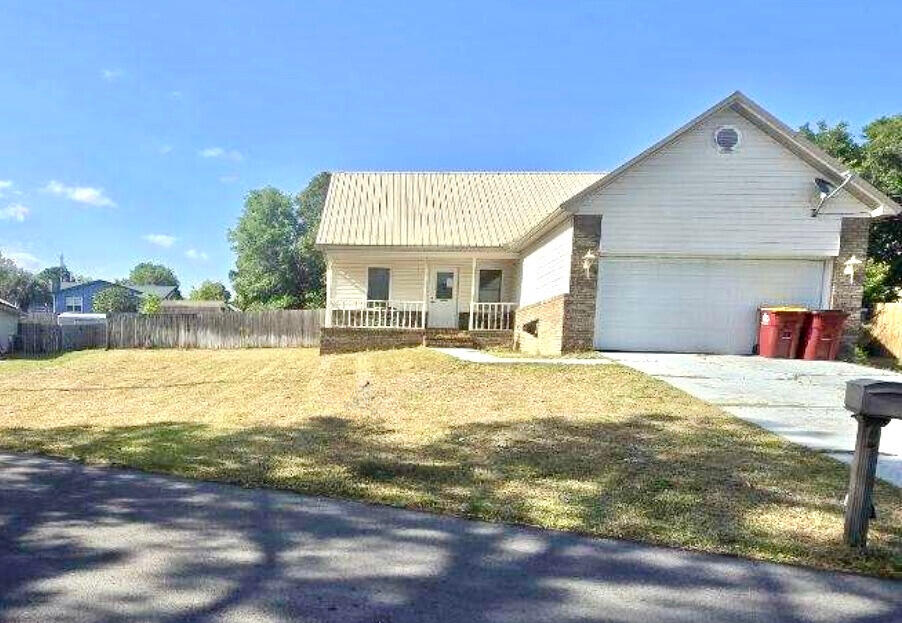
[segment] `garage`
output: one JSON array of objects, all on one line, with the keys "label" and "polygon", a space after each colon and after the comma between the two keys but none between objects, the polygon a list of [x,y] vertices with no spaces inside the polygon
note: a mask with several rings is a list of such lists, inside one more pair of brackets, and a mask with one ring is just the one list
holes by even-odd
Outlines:
[{"label": "garage", "polygon": [[602,350],[627,351],[750,354],[755,343],[757,310],[761,305],[792,304],[820,307],[829,275],[825,274],[828,263],[823,259],[717,259],[617,258],[607,257],[600,261],[595,326],[595,347]]}]

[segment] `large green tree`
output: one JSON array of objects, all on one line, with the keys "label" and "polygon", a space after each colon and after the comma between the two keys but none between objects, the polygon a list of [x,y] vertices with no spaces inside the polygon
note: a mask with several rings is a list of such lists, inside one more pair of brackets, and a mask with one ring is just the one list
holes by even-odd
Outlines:
[{"label": "large green tree", "polygon": [[205,280],[190,291],[189,299],[201,301],[220,301],[227,302],[230,300],[231,294],[225,286],[221,282],[215,281]]},{"label": "large green tree", "polygon": [[133,312],[137,311],[139,303],[138,297],[130,290],[126,288],[114,285],[101,291],[94,296],[92,306],[95,313],[114,313]]},{"label": "large green tree", "polygon": [[[847,124],[842,122],[832,126],[822,121],[813,128],[807,123],[800,129],[802,134],[848,166],[896,201],[902,201],[902,114],[889,117],[882,117],[865,126],[860,139],[853,136]],[[897,298],[898,289],[902,287],[902,220],[898,217],[879,219],[872,224],[868,250],[869,264],[866,274],[865,305]]]},{"label": "large green tree", "polygon": [[157,264],[149,262],[141,262],[134,267],[131,271],[128,278],[128,282],[137,285],[152,285],[173,286],[178,287],[180,284],[173,270],[162,264]]},{"label": "large green tree", "polygon": [[50,298],[49,291],[49,285],[39,281],[28,271],[18,266],[10,258],[4,258],[0,253],[0,297],[23,310],[27,309],[32,305],[45,303]]},{"label": "large green tree", "polygon": [[245,309],[262,307],[279,308],[306,308],[321,306],[324,300],[324,265],[322,255],[313,245],[329,181],[328,173],[321,173],[312,179],[305,190],[294,197],[271,187],[251,191],[246,198],[243,212],[235,228],[229,231],[229,239],[236,256],[236,266],[230,275],[239,306]]}]

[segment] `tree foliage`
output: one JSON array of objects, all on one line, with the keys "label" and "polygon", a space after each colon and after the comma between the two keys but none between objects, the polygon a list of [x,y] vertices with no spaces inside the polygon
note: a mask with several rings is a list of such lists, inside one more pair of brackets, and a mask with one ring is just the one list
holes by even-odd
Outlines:
[{"label": "tree foliage", "polygon": [[178,287],[180,284],[173,270],[161,264],[157,264],[149,262],[141,262],[132,269],[129,275],[128,282],[137,285],[152,285],[173,286]]},{"label": "tree foliage", "polygon": [[236,268],[229,274],[241,308],[305,308],[321,306],[324,300],[324,263],[321,253],[313,247],[329,181],[328,173],[321,173],[313,178],[306,189],[293,198],[277,189],[270,187],[251,191],[246,198],[243,212],[235,228],[229,231],[229,239],[236,256]]},{"label": "tree foliage", "polygon": [[49,288],[47,284],[37,281],[30,272],[18,266],[10,258],[4,258],[0,253],[0,297],[24,310],[35,304],[41,304],[50,299]]},{"label": "tree foliage", "polygon": [[159,296],[152,294],[144,296],[140,301],[139,312],[146,315],[153,314],[159,314],[162,310],[162,302]]},{"label": "tree foliage", "polygon": [[93,311],[97,313],[118,313],[133,312],[137,311],[139,302],[137,296],[130,290],[126,288],[114,285],[99,292],[93,297]]},{"label": "tree foliage", "polygon": [[[799,130],[804,136],[844,163],[897,202],[902,201],[902,114],[889,117],[882,117],[865,126],[860,141],[853,136],[844,122],[831,127],[823,121],[818,122],[814,130],[808,123]],[[870,276],[865,293],[865,305],[884,300],[895,300],[898,291],[902,284],[902,217],[892,217],[875,221],[871,227],[868,251]]]},{"label": "tree foliage", "polygon": [[202,282],[191,291],[189,297],[191,300],[206,301],[220,301],[227,302],[230,300],[231,294],[222,282],[206,280]]}]

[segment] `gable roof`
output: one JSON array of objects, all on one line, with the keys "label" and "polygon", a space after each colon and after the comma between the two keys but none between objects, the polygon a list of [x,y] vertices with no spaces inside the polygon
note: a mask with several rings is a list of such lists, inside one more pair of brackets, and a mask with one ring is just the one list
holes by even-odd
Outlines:
[{"label": "gable roof", "polygon": [[110,286],[122,287],[140,295],[146,295],[153,294],[163,299],[171,295],[177,288],[177,286],[159,285],[138,285],[127,283],[114,283],[106,280],[96,279],[85,282],[62,282],[60,285],[60,291],[83,287],[95,284],[106,284]]},{"label": "gable roof", "polygon": [[[729,109],[742,115],[837,185],[843,182],[844,174],[850,171],[849,167],[832,157],[816,145],[772,115],[739,91],[736,91],[678,129],[625,163],[595,183],[577,193],[563,202],[562,208],[572,210],[583,199],[610,184],[624,173],[675,141],[699,124],[721,111]],[[890,198],[865,180],[852,172],[852,176],[845,189],[871,209],[871,215],[875,217],[898,214],[902,208]]]},{"label": "gable roof", "polygon": [[383,246],[444,249],[467,248],[505,248],[511,246],[556,213],[565,200],[602,178],[602,173],[576,172],[340,172],[332,175],[316,241],[317,246]]}]

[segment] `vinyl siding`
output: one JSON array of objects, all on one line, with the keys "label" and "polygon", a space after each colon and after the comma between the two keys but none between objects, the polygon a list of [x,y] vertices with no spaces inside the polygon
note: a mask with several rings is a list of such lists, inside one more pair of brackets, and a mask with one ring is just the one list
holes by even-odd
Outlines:
[{"label": "vinyl siding", "polygon": [[570,261],[573,237],[572,223],[568,221],[551,232],[525,252],[522,260],[519,290],[519,303],[521,307],[545,300],[569,292],[570,272]]},{"label": "vinyl siding", "polygon": [[8,313],[4,311],[0,310],[0,351],[5,352],[9,350],[10,346],[10,336],[15,335],[18,331],[18,325],[19,319],[17,315]]},{"label": "vinyl siding", "polygon": [[[838,255],[841,215],[868,215],[867,207],[844,191],[828,203],[820,217],[810,217],[814,191],[813,177],[822,175],[737,112],[728,109],[713,116],[583,200],[576,208],[579,213],[603,214],[601,249],[604,254],[637,254],[720,255],[758,257],[823,257]],[[741,142],[734,154],[720,154],[713,145],[713,132],[721,125],[732,125],[741,131]]]},{"label": "vinyl siding", "polygon": [[[471,294],[472,278],[472,258],[463,254],[458,257],[431,257],[423,255],[409,256],[371,251],[367,252],[332,253],[328,254],[331,271],[329,290],[330,302],[345,299],[359,300],[365,298],[367,287],[367,272],[369,267],[385,267],[391,269],[390,295],[393,300],[418,301],[423,299],[424,272],[428,263],[430,278],[437,267],[457,270],[457,300],[459,313],[468,312]],[[517,264],[516,260],[492,259],[478,259],[477,264],[477,275],[480,268],[502,269],[502,301],[515,301],[517,293]]]}]

